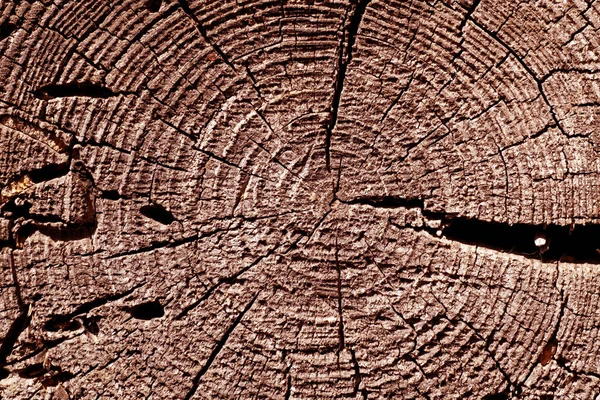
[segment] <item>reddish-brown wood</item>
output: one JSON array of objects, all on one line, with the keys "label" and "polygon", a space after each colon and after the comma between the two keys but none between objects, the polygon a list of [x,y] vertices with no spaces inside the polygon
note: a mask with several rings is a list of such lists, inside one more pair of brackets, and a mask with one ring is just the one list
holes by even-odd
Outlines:
[{"label": "reddish-brown wood", "polygon": [[0,399],[342,399],[595,399],[600,393],[599,311],[600,215],[600,129],[596,123],[600,102],[600,7],[592,0],[503,1],[481,0],[254,0],[0,1]]}]

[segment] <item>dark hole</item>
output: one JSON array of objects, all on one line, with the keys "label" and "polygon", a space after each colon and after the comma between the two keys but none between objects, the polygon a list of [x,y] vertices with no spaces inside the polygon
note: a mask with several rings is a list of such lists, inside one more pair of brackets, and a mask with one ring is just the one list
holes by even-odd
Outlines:
[{"label": "dark hole", "polygon": [[29,175],[31,179],[34,183],[39,183],[47,181],[63,176],[67,174],[69,170],[69,165],[66,163],[62,164],[51,164],[30,172]]},{"label": "dark hole", "polygon": [[552,337],[549,341],[544,347],[541,354],[540,355],[538,361],[540,363],[544,366],[548,364],[554,356],[556,352],[558,344],[558,339],[557,341],[556,337]]},{"label": "dark hole", "polygon": [[162,4],[162,0],[146,0],[146,8],[151,12],[157,12],[159,11]]},{"label": "dark hole", "polygon": [[504,393],[494,393],[496,394],[491,394],[484,397],[483,400],[506,400],[508,399],[508,395]]},{"label": "dark hole", "polygon": [[10,371],[8,369],[4,368],[0,368],[0,380],[2,380],[6,378],[10,375]]},{"label": "dark hole", "polygon": [[16,25],[9,22],[8,22],[1,25],[0,26],[0,40],[2,40],[6,38],[13,32],[17,29]]},{"label": "dark hole", "polygon": [[162,206],[157,204],[152,204],[148,205],[140,207],[140,213],[146,217],[154,220],[162,224],[167,225],[171,224],[175,219],[172,213],[167,210]]},{"label": "dark hole", "polygon": [[104,98],[115,96],[115,93],[109,89],[100,85],[86,82],[72,82],[74,83],[60,84],[53,84],[42,87],[32,93],[37,97],[46,100],[55,98],[68,97],[73,97],[77,96],[81,97]]},{"label": "dark hole", "polygon": [[91,317],[89,318],[84,318],[83,323],[84,326],[86,330],[90,333],[94,335],[98,335],[99,331],[99,327],[97,321],[99,321],[101,317]]},{"label": "dark hole", "polygon": [[43,377],[40,381],[44,387],[52,387],[57,386],[61,382],[65,382],[73,378],[74,374],[68,371],[62,371],[60,367],[56,367],[52,366],[52,374],[48,376]]},{"label": "dark hole", "polygon": [[59,371],[55,376],[59,382],[65,382],[71,379],[75,376],[74,374],[68,371]]},{"label": "dark hole", "polygon": [[108,190],[106,191],[102,191],[100,196],[105,199],[117,201],[116,200],[122,199],[120,193],[116,190]]},{"label": "dark hole", "polygon": [[16,219],[21,217],[28,218],[29,216],[29,211],[33,204],[24,201],[21,205],[17,205],[14,198],[5,204],[4,209],[5,212],[9,212],[12,214],[11,219]]},{"label": "dark hole", "polygon": [[[535,225],[517,224],[512,225],[467,219],[449,220],[448,226],[443,229],[443,235],[450,239],[464,243],[471,244],[507,252],[520,254],[532,258],[541,259],[546,262],[560,261],[600,263],[600,225],[589,225],[577,226],[572,229],[567,226],[550,225],[545,227]],[[548,248],[541,252],[535,244],[536,234],[545,233]]]},{"label": "dark hole", "polygon": [[0,365],[6,364],[7,358],[12,354],[13,348],[22,332],[26,329],[30,322],[30,316],[28,312],[29,308],[29,304],[20,313],[11,324],[6,334],[1,343],[0,348]]},{"label": "dark hole", "polygon": [[43,363],[37,363],[28,366],[18,371],[18,375],[22,378],[28,379],[32,379],[43,375],[48,371],[44,368]]},{"label": "dark hole", "polygon": [[81,323],[77,320],[71,320],[70,318],[66,318],[62,316],[56,316],[48,320],[44,325],[44,330],[52,332],[65,331],[73,331],[82,327]]},{"label": "dark hole", "polygon": [[155,318],[159,318],[164,316],[164,308],[159,301],[155,300],[156,301],[142,303],[129,308],[127,311],[130,313],[133,318],[144,320],[150,320]]},{"label": "dark hole", "polygon": [[59,381],[56,376],[47,376],[49,377],[45,377],[39,381],[45,387],[54,387],[58,385]]}]

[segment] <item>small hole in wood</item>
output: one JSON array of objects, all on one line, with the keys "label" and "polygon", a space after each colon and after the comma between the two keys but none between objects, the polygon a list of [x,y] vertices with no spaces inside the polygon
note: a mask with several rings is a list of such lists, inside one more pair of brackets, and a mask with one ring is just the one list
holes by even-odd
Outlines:
[{"label": "small hole in wood", "polygon": [[549,341],[544,347],[539,357],[538,362],[544,366],[548,364],[554,356],[556,352],[558,344],[558,340],[554,337],[549,340]]},{"label": "small hole in wood", "polygon": [[99,326],[97,322],[100,320],[100,317],[96,316],[92,317],[83,319],[83,325],[86,330],[90,333],[96,336],[99,332]]},{"label": "small hole in wood", "polygon": [[107,190],[101,192],[100,197],[105,199],[110,200],[116,201],[122,198],[120,194],[117,190]]},{"label": "small hole in wood", "polygon": [[8,22],[1,25],[0,26],[0,40],[2,40],[6,38],[17,29],[17,26],[12,23]]},{"label": "small hole in wood", "polygon": [[160,9],[162,5],[162,0],[146,0],[145,3],[147,9],[151,12],[158,12]]},{"label": "small hole in wood", "polygon": [[47,321],[44,326],[44,330],[52,332],[65,331],[74,331],[81,328],[82,326],[81,322],[77,319],[73,320],[64,318],[61,316],[57,316],[59,317],[54,317]]},{"label": "small hole in wood", "polygon": [[43,375],[48,371],[44,368],[43,363],[37,363],[28,366],[22,369],[17,372],[20,377],[26,379],[31,379],[39,377]]},{"label": "small hole in wood", "polygon": [[157,318],[164,316],[164,308],[159,301],[155,300],[156,301],[142,303],[129,308],[126,312],[129,312],[133,318],[143,320],[149,320]]},{"label": "small hole in wood", "polygon": [[140,213],[146,217],[154,220],[164,225],[168,225],[175,221],[174,215],[162,206],[157,204],[148,204],[150,205],[145,205],[140,208]]}]

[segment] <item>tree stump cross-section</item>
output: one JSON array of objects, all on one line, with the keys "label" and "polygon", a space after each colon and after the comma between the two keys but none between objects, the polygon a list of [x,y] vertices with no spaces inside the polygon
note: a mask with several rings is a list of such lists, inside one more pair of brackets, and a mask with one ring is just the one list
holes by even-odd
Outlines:
[{"label": "tree stump cross-section", "polygon": [[600,394],[599,300],[600,198],[600,6],[593,0],[494,1],[490,0],[124,0],[0,0],[0,399],[596,399]]}]

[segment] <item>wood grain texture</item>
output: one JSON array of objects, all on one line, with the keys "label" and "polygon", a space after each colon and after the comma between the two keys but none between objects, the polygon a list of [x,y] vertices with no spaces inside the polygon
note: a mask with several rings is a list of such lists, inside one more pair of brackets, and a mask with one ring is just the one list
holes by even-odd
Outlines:
[{"label": "wood grain texture", "polygon": [[160,0],[0,1],[0,399],[593,399],[600,396],[599,284],[600,242],[600,127],[600,6],[592,0],[495,1],[491,0]]}]

